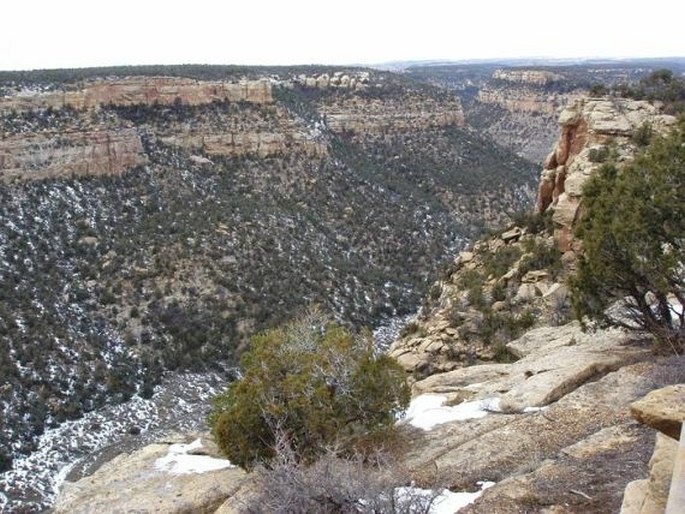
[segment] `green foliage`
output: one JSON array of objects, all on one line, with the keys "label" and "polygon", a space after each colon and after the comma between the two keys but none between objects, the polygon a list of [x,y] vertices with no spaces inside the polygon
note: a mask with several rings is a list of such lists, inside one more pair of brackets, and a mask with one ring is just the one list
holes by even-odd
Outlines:
[{"label": "green foliage", "polygon": [[498,346],[510,341],[522,334],[526,330],[532,327],[536,321],[536,316],[533,310],[527,310],[519,314],[507,312],[495,312],[488,310],[485,314],[479,330],[479,335],[486,343],[491,344],[495,347],[497,355],[497,359],[503,358],[504,355]]},{"label": "green foliage", "polygon": [[425,328],[421,327],[419,323],[415,321],[411,321],[401,328],[400,337],[407,337],[415,335],[419,337],[425,337],[426,333]]},{"label": "green foliage", "polygon": [[685,80],[674,76],[672,71],[667,69],[662,69],[653,72],[648,76],[640,80],[638,84],[634,86],[629,86],[623,85],[618,88],[618,92],[623,96],[640,100],[658,101],[663,103],[665,112],[672,114],[676,114],[685,112]]},{"label": "green foliage", "polygon": [[654,133],[653,128],[649,123],[645,122],[639,127],[635,130],[631,137],[631,141],[635,144],[640,147],[644,147],[648,146]]},{"label": "green foliage", "polygon": [[544,233],[551,234],[553,230],[552,211],[548,211],[544,213],[540,213],[536,210],[532,211],[529,209],[513,214],[512,219],[514,225],[526,230],[527,233],[532,234],[539,234]]},{"label": "green foliage", "polygon": [[469,270],[462,275],[460,279],[460,286],[467,291],[467,298],[471,306],[479,310],[485,308],[487,304],[484,289],[484,282],[485,280],[482,274],[475,270]]},{"label": "green foliage", "polygon": [[548,271],[552,277],[557,276],[561,271],[563,267],[561,260],[561,253],[555,244],[551,244],[537,239],[526,240],[524,248],[527,254],[521,260],[519,267],[519,274],[523,277],[528,271],[541,270]]},{"label": "green foliage", "polygon": [[483,268],[487,277],[493,276],[495,278],[500,278],[510,270],[514,264],[521,256],[521,251],[519,247],[515,246],[503,246],[495,251],[486,253],[483,257]]},{"label": "green foliage", "polygon": [[[685,133],[682,125],[665,137],[654,137],[647,149],[632,162],[620,169],[615,164],[605,164],[587,183],[583,190],[584,212],[577,229],[577,236],[582,240],[584,252],[579,261],[577,275],[571,280],[573,308],[577,317],[587,316],[602,322],[650,332],[660,341],[682,351],[685,328],[683,316],[671,307],[671,302],[676,300],[685,305],[685,278],[682,273],[685,226]],[[625,298],[624,314],[609,313],[605,310],[616,300]]]},{"label": "green foliage", "polygon": [[605,85],[601,84],[594,84],[590,87],[589,92],[590,96],[595,97],[600,97],[604,96],[608,94],[608,90]]},{"label": "green foliage", "polygon": [[588,158],[590,162],[595,163],[601,163],[605,162],[609,158],[610,154],[609,148],[607,146],[601,145],[603,146],[590,148],[588,154]]},{"label": "green foliage", "polygon": [[300,460],[312,461],[328,447],[336,446],[350,450],[357,449],[367,441],[392,433],[396,416],[408,405],[409,393],[403,369],[388,356],[375,354],[370,338],[355,336],[345,329],[330,323],[327,318],[314,310],[309,310],[305,315],[281,328],[268,331],[254,338],[251,350],[242,356],[244,377],[230,385],[226,392],[217,397],[210,420],[213,432],[220,447],[232,462],[248,469],[258,463],[268,463],[275,455],[275,447],[284,439]]}]

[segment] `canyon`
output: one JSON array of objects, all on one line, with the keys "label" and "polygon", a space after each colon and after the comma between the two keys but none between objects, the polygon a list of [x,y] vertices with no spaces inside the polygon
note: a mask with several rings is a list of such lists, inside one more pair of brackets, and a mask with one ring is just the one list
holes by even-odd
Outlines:
[{"label": "canyon", "polygon": [[[446,258],[470,237],[531,203],[535,192],[535,167],[466,126],[458,97],[399,75],[375,71],[270,69],[217,78],[217,70],[202,68],[196,77],[156,74],[142,76],[136,69],[71,79],[36,74],[30,79],[17,75],[3,81],[0,105],[0,301],[0,370],[8,386],[0,390],[2,408],[0,466],[5,472],[37,452],[42,435],[91,412],[139,398],[149,400],[167,372],[221,373],[227,379],[252,334],[281,322],[311,303],[319,303],[350,326],[374,325],[414,310],[428,282],[433,264]],[[50,497],[23,485],[3,493],[4,504],[38,510]]]},{"label": "canyon", "polygon": [[[619,508],[625,483],[647,476],[653,433],[630,419],[629,405],[682,368],[679,359],[653,359],[642,341],[614,329],[588,336],[571,318],[566,279],[573,269],[576,247],[570,235],[581,205],[580,184],[597,169],[603,148],[613,144],[624,161],[635,151],[634,137],[646,121],[665,131],[674,121],[648,102],[586,97],[590,76],[611,84],[626,76],[624,69],[514,69],[491,65],[471,67],[465,80],[462,67],[407,69],[402,74],[352,68],[185,69],[120,70],[67,80],[40,76],[3,79],[0,100],[0,289],[0,364],[8,385],[0,390],[3,411],[0,471],[12,470],[36,449],[41,436],[81,418],[131,402],[152,408],[177,374],[190,371],[213,377],[209,383],[236,378],[235,363],[254,333],[282,322],[310,303],[320,303],[343,323],[357,328],[395,322],[422,307],[387,350],[409,371],[415,396],[436,395],[448,406],[486,402],[482,418],[444,423],[428,430],[407,426],[409,437],[403,464],[419,485],[471,492],[482,481],[495,481],[467,511],[472,512],[519,512],[521,508],[554,512],[600,512],[608,505]],[[156,424],[150,431],[138,421],[115,429],[118,439],[129,429],[133,445],[98,446],[78,473],[67,455],[50,465],[73,471],[56,508],[73,513],[116,501],[135,509],[153,509],[152,501],[163,501],[167,510],[201,508],[229,512],[251,493],[248,479],[234,467],[213,472],[216,480],[193,474],[191,489],[156,466],[159,459],[192,445],[194,455],[219,458],[203,423],[196,420],[174,436]],[[36,511],[51,505],[55,496],[28,485],[0,490],[1,507]],[[104,498],[111,483],[137,494]],[[610,478],[599,481],[590,470],[597,468]],[[148,468],[149,484],[134,473]],[[518,212],[540,212],[536,222]],[[165,494],[147,492],[175,483]],[[492,235],[475,241],[488,228]]]}]

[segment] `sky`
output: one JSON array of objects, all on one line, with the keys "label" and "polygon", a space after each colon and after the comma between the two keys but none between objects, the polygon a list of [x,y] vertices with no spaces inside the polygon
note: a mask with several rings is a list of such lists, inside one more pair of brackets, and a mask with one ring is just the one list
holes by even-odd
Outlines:
[{"label": "sky", "polygon": [[685,56],[685,39],[682,32],[685,3],[674,0],[651,0],[634,4],[624,1],[578,0],[571,2],[532,0],[499,1],[491,0],[392,0],[317,0],[187,0],[183,1],[117,0],[9,0],[0,8],[0,70],[151,64],[371,64],[409,60],[452,60],[527,57],[579,58],[584,57],[662,57]]}]

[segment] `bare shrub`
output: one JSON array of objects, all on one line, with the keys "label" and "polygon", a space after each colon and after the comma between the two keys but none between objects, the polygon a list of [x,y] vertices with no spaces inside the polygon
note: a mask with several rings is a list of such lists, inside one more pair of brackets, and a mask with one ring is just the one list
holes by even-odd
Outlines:
[{"label": "bare shrub", "polygon": [[404,486],[411,483],[407,472],[387,455],[379,453],[370,458],[359,455],[343,458],[334,450],[328,451],[310,465],[303,464],[287,443],[287,439],[280,437],[275,451],[277,456],[269,468],[258,467],[255,471],[258,492],[245,500],[243,512],[264,514],[293,513],[321,514],[326,513],[368,513],[427,514],[439,493]]}]

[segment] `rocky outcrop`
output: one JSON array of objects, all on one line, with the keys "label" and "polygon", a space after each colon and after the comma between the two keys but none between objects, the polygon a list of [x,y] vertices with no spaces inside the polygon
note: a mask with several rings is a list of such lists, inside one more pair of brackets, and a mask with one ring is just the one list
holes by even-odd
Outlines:
[{"label": "rocky outcrop", "polygon": [[562,251],[577,249],[573,243],[572,231],[580,212],[583,185],[599,167],[609,152],[613,152],[618,162],[628,161],[637,149],[630,138],[640,126],[648,124],[658,131],[663,130],[675,123],[675,117],[661,114],[659,108],[647,102],[616,98],[605,99],[590,98],[577,100],[560,114],[561,135],[554,148],[545,161],[537,198],[537,209],[540,213],[552,208],[556,236]]},{"label": "rocky outcrop", "polygon": [[683,422],[685,422],[685,385],[678,384],[652,391],[630,405],[630,411],[633,417],[642,423],[659,431],[652,457],[649,462],[649,478],[634,481],[627,485],[620,514],[660,514],[667,510],[668,514],[679,512],[685,507],[685,493],[683,492],[685,473],[685,441],[681,432]]},{"label": "rocky outcrop", "polygon": [[[131,454],[122,454],[104,465],[93,474],[74,483],[64,482],[54,508],[54,514],[88,514],[96,512],[146,512],[183,513],[189,512],[208,513],[213,512],[240,487],[246,476],[245,472],[229,465],[228,461],[216,457],[216,448],[210,440],[201,438],[190,444],[182,444],[176,439],[147,446]],[[193,438],[181,438],[180,441],[189,441]]]},{"label": "rocky outcrop", "polygon": [[[476,513],[507,513],[549,511],[594,513],[616,512],[626,483],[640,476],[645,470],[651,447],[652,435],[630,419],[628,405],[644,392],[645,378],[652,368],[648,353],[643,353],[644,362],[621,366],[606,374],[602,373],[566,389],[558,399],[543,409],[529,409],[524,412],[502,414],[496,410],[478,419],[448,422],[414,435],[405,463],[419,477],[429,469],[433,475],[443,478],[448,486],[460,489],[471,486],[481,479],[498,482],[464,512]],[[417,383],[413,390],[446,394],[452,403],[507,395],[507,390],[525,387],[525,383],[535,377],[515,363],[472,367],[444,374],[441,385],[436,387],[439,374]],[[571,365],[575,345],[554,347],[559,341],[547,348],[544,332],[538,332],[539,346],[525,358],[530,366],[534,361]],[[615,358],[614,351],[626,351],[617,339],[614,345],[596,349],[598,361]],[[586,343],[578,345],[578,356],[592,347],[589,337]],[[458,390],[469,392],[470,396],[459,398]],[[606,335],[599,332],[595,341],[603,341]],[[500,366],[503,373],[496,373],[496,366]],[[482,374],[474,371],[482,367]],[[632,351],[641,352],[637,346]]]},{"label": "rocky outcrop", "polygon": [[480,103],[496,105],[510,112],[529,113],[544,115],[555,115],[561,107],[565,106],[571,98],[581,93],[577,92],[571,95],[546,91],[544,87],[551,83],[564,80],[563,76],[549,71],[522,69],[498,69],[493,72],[492,79],[488,84],[479,89],[477,99]]},{"label": "rocky outcrop", "polygon": [[654,451],[649,462],[649,478],[631,482],[626,487],[620,514],[660,514],[664,512],[668,499],[673,470],[678,447],[678,442],[662,434],[657,434]]},{"label": "rocky outcrop", "polygon": [[561,108],[583,95],[583,91],[577,89],[570,92],[556,91],[548,85],[555,83],[563,83],[565,77],[559,74],[548,71],[529,69],[498,69],[493,72],[492,80],[479,89],[477,97],[478,102],[489,105],[495,105],[513,113],[534,114],[544,116],[556,116]]},{"label": "rocky outcrop", "polygon": [[685,384],[679,384],[653,391],[641,399],[631,404],[631,414],[640,422],[655,429],[676,440],[680,439],[683,421],[685,423]]},{"label": "rocky outcrop", "polygon": [[364,91],[370,86],[370,73],[366,71],[350,71],[346,72],[340,71],[329,73],[323,73],[316,75],[301,74],[296,76],[285,82],[286,86],[291,83],[310,88],[324,89],[334,89],[356,91]]},{"label": "rocky outcrop", "polygon": [[[66,85],[67,90],[59,92],[40,92],[29,95],[18,94],[0,99],[0,115],[8,132],[0,134],[0,177],[4,179],[18,178],[31,180],[59,176],[116,174],[148,162],[141,140],[143,136],[157,135],[164,143],[212,155],[240,156],[255,155],[261,158],[298,152],[311,157],[324,156],[328,151],[320,130],[294,118],[281,107],[274,104],[271,81],[265,79],[230,82],[217,82],[165,77],[133,77],[122,79],[100,79],[81,85]],[[153,115],[147,117],[148,125],[141,124],[135,116],[136,109],[163,106],[156,111],[160,117],[155,124]],[[195,108],[193,123],[178,122],[180,110],[190,106],[206,106],[205,111]],[[133,114],[135,122],[125,119]],[[163,114],[164,105],[170,114]]]},{"label": "rocky outcrop", "polygon": [[450,394],[471,392],[471,398],[499,397],[499,409],[505,412],[523,412],[527,409],[546,406],[559,399],[588,381],[593,380],[645,356],[647,351],[627,344],[631,339],[620,330],[608,330],[585,334],[577,321],[561,327],[545,327],[527,332],[524,336],[507,344],[507,348],[521,359],[513,363],[475,365],[443,373],[435,374],[413,385],[414,393],[425,393]]},{"label": "rocky outcrop", "polygon": [[495,105],[511,112],[543,115],[552,116],[556,114],[560,108],[567,104],[571,98],[566,95],[554,95],[542,93],[532,89],[523,87],[517,88],[496,89],[484,88],[479,90],[477,99],[480,103],[486,104]]},{"label": "rocky outcrop", "polygon": [[211,132],[198,133],[197,131],[176,134],[161,138],[165,143],[195,150],[200,150],[210,155],[224,155],[233,156],[256,155],[262,158],[278,155],[283,155],[291,151],[297,151],[309,156],[319,156],[327,154],[327,145],[319,138],[300,127],[294,127],[290,130],[285,130],[277,132],[225,132],[221,133]]},{"label": "rocky outcrop", "polygon": [[[390,353],[408,372],[424,376],[456,369],[475,363],[513,357],[503,350],[504,345],[535,324],[542,323],[562,324],[570,314],[568,290],[564,284],[565,268],[554,247],[554,240],[544,234],[532,234],[518,226],[489,239],[480,241],[469,250],[461,252],[454,261],[451,272],[433,285],[429,299],[422,308],[421,312],[406,328],[403,335],[391,345]],[[541,268],[543,262],[554,269]]]},{"label": "rocky outcrop", "polygon": [[565,77],[561,74],[543,70],[527,69],[498,69],[493,72],[492,78],[496,80],[500,80],[512,83],[521,84],[529,84],[539,86],[543,86],[553,82],[563,81]]},{"label": "rocky outcrop", "polygon": [[38,133],[13,135],[0,140],[0,179],[6,180],[16,177],[34,179],[79,174],[101,175],[106,174],[119,174],[126,170],[147,162],[138,132],[132,128],[123,129],[98,129],[79,131],[45,131]]},{"label": "rocky outcrop", "polygon": [[79,86],[75,85],[63,91],[39,93],[29,92],[20,92],[14,95],[0,98],[0,111],[15,110],[19,111],[40,108],[60,108],[68,106],[78,109],[89,109],[108,104],[123,106],[142,104],[150,105],[155,103],[163,105],[178,103],[189,105],[199,105],[215,101],[244,102],[259,104],[273,103],[271,82],[264,80],[242,80],[233,82],[213,81],[200,81],[192,79],[173,77],[129,77],[121,79],[113,80],[101,79]]}]

